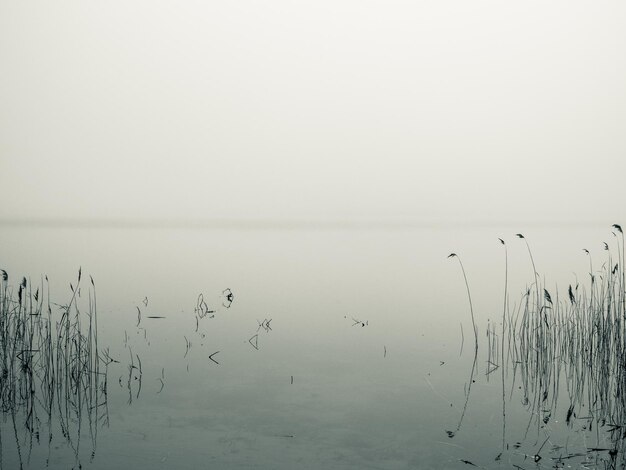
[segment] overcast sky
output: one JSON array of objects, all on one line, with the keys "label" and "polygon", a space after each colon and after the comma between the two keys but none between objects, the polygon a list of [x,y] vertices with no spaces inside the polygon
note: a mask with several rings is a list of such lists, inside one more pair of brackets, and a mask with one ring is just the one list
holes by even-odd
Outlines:
[{"label": "overcast sky", "polygon": [[0,3],[0,182],[3,196],[0,218],[26,217],[119,218],[219,218],[461,220],[537,220],[626,222],[626,3],[622,1],[368,1],[282,1],[200,1],[5,1]]}]

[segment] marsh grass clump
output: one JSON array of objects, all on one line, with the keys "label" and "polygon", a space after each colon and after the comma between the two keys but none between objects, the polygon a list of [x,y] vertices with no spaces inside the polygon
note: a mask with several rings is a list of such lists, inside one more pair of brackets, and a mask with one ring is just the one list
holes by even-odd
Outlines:
[{"label": "marsh grass clump", "polygon": [[[537,272],[526,240],[534,271],[532,284],[527,286],[516,308],[509,310],[506,303],[503,318],[501,360],[512,373],[511,394],[519,387],[523,393],[522,403],[530,413],[526,434],[534,427],[544,432],[557,420],[572,429],[577,421],[580,429],[596,432],[597,446],[588,446],[591,452],[602,453],[606,468],[618,468],[625,464],[626,440],[626,283],[624,237],[621,226],[614,224],[613,228],[614,244],[604,243],[605,258],[599,271],[593,271],[589,250],[584,250],[590,258],[590,271],[586,282],[567,286],[567,296],[561,297],[556,289],[542,282]],[[498,356],[498,343],[490,343],[489,361]],[[496,332],[492,329],[488,331],[492,339]]]},{"label": "marsh grass clump", "polygon": [[49,455],[54,436],[59,433],[73,451],[78,462],[82,438],[89,438],[91,446],[91,456],[95,455],[97,431],[100,424],[107,422],[107,355],[99,353],[95,284],[92,278],[84,290],[81,269],[74,284],[70,284],[70,299],[65,305],[51,302],[47,276],[36,288],[24,277],[16,289],[9,284],[9,275],[2,269],[0,285],[0,412],[13,431],[20,468],[29,460],[34,444],[47,443]]}]

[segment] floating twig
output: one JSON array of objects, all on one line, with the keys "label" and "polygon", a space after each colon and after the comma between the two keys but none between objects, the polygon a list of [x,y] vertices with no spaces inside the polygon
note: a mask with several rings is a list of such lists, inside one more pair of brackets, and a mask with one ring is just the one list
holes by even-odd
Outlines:
[{"label": "floating twig", "polygon": [[220,352],[221,351],[217,351],[215,352],[210,355],[209,354],[209,359],[215,363],[219,365],[219,361],[218,363],[214,358],[213,360],[213,356],[214,356]]},{"label": "floating twig", "polygon": [[248,341],[257,351],[259,349],[258,344],[258,334],[254,334]]}]

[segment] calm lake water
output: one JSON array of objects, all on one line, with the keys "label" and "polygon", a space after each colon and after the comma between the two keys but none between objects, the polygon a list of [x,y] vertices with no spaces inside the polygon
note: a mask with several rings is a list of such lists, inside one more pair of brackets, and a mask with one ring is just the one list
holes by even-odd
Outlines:
[{"label": "calm lake water", "polygon": [[[69,419],[69,442],[57,420],[37,409],[36,431],[27,427],[25,410],[12,411],[5,403],[1,426],[2,469],[28,468],[243,469],[253,468],[294,469],[528,468],[612,468],[616,463],[611,436],[588,418],[577,403],[575,420],[568,416],[570,386],[566,379],[553,387],[560,401],[550,407],[529,408],[523,378],[501,360],[501,336],[506,258],[498,237],[507,241],[509,308],[515,310],[534,278],[526,244],[514,235],[521,231],[530,245],[538,273],[553,297],[566,297],[568,284],[589,284],[589,251],[599,269],[607,255],[602,242],[616,243],[609,223],[606,227],[482,227],[349,230],[229,230],[2,227],[0,234],[0,268],[7,270],[14,291],[24,275],[32,289],[49,284],[51,303],[68,304],[81,267],[83,276],[78,306],[88,304],[89,275],[93,276],[97,298],[98,347],[115,361],[108,365],[106,399],[90,426],[86,417]],[[457,259],[446,257],[453,251],[461,257],[468,278],[479,335],[479,349],[474,363],[474,338],[466,288]],[[498,334],[487,337],[488,326]]]}]

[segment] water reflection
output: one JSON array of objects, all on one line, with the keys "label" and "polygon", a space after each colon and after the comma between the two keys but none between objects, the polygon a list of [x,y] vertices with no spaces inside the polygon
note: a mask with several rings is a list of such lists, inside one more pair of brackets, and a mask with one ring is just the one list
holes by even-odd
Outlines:
[{"label": "water reflection", "polygon": [[[115,314],[97,315],[95,285],[79,273],[67,292],[69,301],[58,304],[52,301],[47,278],[38,287],[24,280],[10,283],[8,273],[2,277],[0,334],[2,361],[0,392],[4,422],[1,427],[4,468],[41,468],[40,461],[51,468],[109,468],[111,458],[148,469],[145,447],[158,451],[157,464],[179,447],[188,451],[173,466],[187,469],[210,453],[220,468],[267,467],[281,455],[288,455],[274,468],[289,468],[304,455],[325,468],[357,468],[370,461],[378,468],[432,467],[535,468],[589,467],[594,468],[624,468],[625,461],[626,311],[623,234],[615,227],[612,243],[607,243],[601,260],[580,251],[591,272],[561,292],[535,271],[531,240],[523,234],[504,245],[503,270],[489,289],[495,306],[475,348],[463,348],[463,322],[461,326],[461,358],[457,338],[459,321],[480,326],[483,281],[476,283],[471,264],[448,267],[447,276],[465,282],[458,290],[463,303],[450,317],[446,335],[432,333],[438,322],[419,329],[413,316],[392,315],[405,303],[403,280],[390,277],[376,308],[351,302],[376,299],[360,286],[374,269],[335,295],[336,310],[331,302],[291,315],[302,304],[323,299],[338,279],[331,279],[308,299],[283,297],[281,292],[297,292],[301,297],[321,281],[312,276],[307,284],[287,271],[295,280],[269,302],[250,301],[250,286],[234,285],[231,278],[214,289],[195,290],[173,298],[184,306],[166,308],[157,290],[133,287],[135,297]],[[521,246],[527,264],[521,268],[530,280],[516,299],[509,292],[508,251],[516,243]],[[105,339],[97,333],[104,325],[117,327]],[[432,404],[430,389],[443,401]],[[433,313],[439,323],[444,316],[440,308]],[[458,390],[458,398],[444,398],[453,389]],[[430,390],[420,389],[425,377]],[[374,243],[363,243],[369,253]],[[238,308],[248,302],[245,314]]]}]

